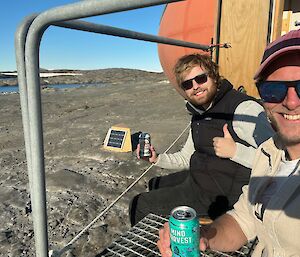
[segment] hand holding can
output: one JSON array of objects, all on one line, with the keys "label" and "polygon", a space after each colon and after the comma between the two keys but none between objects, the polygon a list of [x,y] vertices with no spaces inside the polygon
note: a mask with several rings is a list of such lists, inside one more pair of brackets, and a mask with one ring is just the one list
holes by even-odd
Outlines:
[{"label": "hand holding can", "polygon": [[163,257],[172,257],[172,252],[170,248],[170,231],[169,224],[170,223],[166,222],[163,227],[159,229],[159,239],[157,242],[157,246],[162,256]]},{"label": "hand holding can", "polygon": [[172,257],[177,257],[181,256],[190,257],[200,257],[199,241],[200,239],[200,228],[199,221],[197,217],[196,212],[193,208],[185,206],[179,206],[172,210],[169,220],[171,249],[172,251]]},{"label": "hand holding can", "polygon": [[140,158],[147,157],[151,157],[151,148],[150,150],[151,145],[151,141],[150,134],[148,133],[144,133],[144,132],[139,135],[139,156]]}]

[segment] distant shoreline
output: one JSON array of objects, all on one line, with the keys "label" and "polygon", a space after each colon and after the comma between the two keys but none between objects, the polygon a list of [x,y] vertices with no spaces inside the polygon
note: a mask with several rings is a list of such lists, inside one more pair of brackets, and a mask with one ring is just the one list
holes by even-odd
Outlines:
[{"label": "distant shoreline", "polygon": [[[68,89],[84,87],[104,87],[109,85],[111,84],[105,83],[93,83],[91,84],[85,83],[81,84],[59,84],[49,85],[45,85],[40,88],[43,90],[58,90],[63,89],[61,90]],[[16,86],[0,86],[0,95],[14,94],[18,94],[19,92],[19,90],[18,85]]]},{"label": "distant shoreline", "polygon": [[[151,81],[158,82],[167,79],[163,72],[152,72],[135,69],[115,68],[108,68],[110,69],[88,70],[68,70],[64,71],[62,70],[40,71],[40,85],[67,84],[78,84],[109,83],[113,84],[126,83],[138,81],[145,78]],[[0,86],[17,86],[18,83],[17,78],[17,71],[8,72],[10,71],[6,71],[4,72],[0,72]]]},{"label": "distant shoreline", "polygon": [[[46,77],[63,76],[80,76],[83,74],[81,73],[62,72],[41,72],[40,75],[40,77]],[[2,75],[13,76],[17,76],[17,72],[3,72],[5,73],[0,73]]]}]

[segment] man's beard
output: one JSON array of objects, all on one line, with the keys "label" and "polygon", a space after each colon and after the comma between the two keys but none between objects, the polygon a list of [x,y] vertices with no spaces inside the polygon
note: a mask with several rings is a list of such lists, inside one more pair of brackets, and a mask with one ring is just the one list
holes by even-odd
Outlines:
[{"label": "man's beard", "polygon": [[270,118],[271,123],[275,129],[275,130],[278,134],[280,138],[285,145],[286,146],[291,146],[295,145],[300,144],[300,135],[296,137],[289,137],[285,135],[285,134],[281,132],[280,127],[278,124],[277,120],[271,115],[268,115],[269,120]]},{"label": "man's beard", "polygon": [[206,96],[206,98],[202,99],[199,101],[190,98],[190,102],[196,107],[200,107],[204,108],[210,105],[213,101],[216,95],[216,92],[209,92]]},{"label": "man's beard", "polygon": [[278,133],[281,139],[286,146],[291,146],[295,145],[300,144],[300,137],[295,138],[287,137],[279,131]]}]

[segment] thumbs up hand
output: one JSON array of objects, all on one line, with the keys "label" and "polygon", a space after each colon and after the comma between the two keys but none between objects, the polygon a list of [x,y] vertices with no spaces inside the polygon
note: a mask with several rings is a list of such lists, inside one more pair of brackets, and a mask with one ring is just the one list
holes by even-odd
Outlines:
[{"label": "thumbs up hand", "polygon": [[228,129],[228,124],[223,125],[223,129],[224,137],[214,137],[213,140],[213,144],[215,152],[218,157],[225,158],[233,158],[236,152],[236,144],[231,135]]}]

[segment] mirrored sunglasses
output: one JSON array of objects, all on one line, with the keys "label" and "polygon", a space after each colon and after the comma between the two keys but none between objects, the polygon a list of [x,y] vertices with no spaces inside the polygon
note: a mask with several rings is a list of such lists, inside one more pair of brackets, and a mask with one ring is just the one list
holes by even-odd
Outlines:
[{"label": "mirrored sunglasses", "polygon": [[296,80],[298,81],[261,81],[256,83],[260,96],[261,97],[263,101],[271,103],[279,103],[283,101],[287,94],[288,88],[291,87],[295,87],[295,89],[299,98],[300,98],[300,80]]},{"label": "mirrored sunglasses", "polygon": [[181,87],[185,90],[188,90],[192,88],[193,86],[193,81],[194,79],[197,84],[203,84],[207,82],[208,78],[207,74],[205,73],[201,73],[203,74],[200,74],[191,79],[184,81],[181,83]]}]

